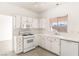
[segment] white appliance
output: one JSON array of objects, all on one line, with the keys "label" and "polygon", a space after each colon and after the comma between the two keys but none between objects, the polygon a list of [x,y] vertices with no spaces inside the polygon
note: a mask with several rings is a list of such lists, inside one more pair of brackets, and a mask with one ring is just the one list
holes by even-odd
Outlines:
[{"label": "white appliance", "polygon": [[32,34],[27,34],[29,35],[24,35],[23,38],[23,51],[24,53],[35,48],[36,47],[35,44],[34,35]]}]

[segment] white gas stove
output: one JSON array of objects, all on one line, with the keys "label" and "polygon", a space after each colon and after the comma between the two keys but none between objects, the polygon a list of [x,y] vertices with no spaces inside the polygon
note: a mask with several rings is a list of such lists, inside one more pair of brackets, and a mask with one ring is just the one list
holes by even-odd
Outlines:
[{"label": "white gas stove", "polygon": [[34,38],[35,38],[33,34],[25,34],[21,35],[23,36],[23,51],[24,53],[30,50],[35,48],[35,42]]}]

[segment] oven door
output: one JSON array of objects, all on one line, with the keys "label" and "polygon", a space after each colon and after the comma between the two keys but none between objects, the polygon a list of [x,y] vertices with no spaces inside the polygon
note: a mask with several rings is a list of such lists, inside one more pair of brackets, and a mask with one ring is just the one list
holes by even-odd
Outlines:
[{"label": "oven door", "polygon": [[24,49],[33,47],[34,45],[34,38],[27,38],[29,39],[24,39]]}]

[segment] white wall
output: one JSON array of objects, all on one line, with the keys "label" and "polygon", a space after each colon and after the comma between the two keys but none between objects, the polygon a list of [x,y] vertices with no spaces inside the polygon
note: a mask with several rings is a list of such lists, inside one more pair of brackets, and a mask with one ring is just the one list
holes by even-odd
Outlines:
[{"label": "white wall", "polygon": [[19,7],[13,5],[7,4],[0,4],[0,14],[13,15],[23,15],[21,16],[25,15],[24,16],[34,17],[38,17],[38,14],[29,10]]},{"label": "white wall", "polygon": [[74,33],[72,32],[78,33],[79,31],[79,3],[75,2],[71,3],[65,3],[61,5],[60,5],[57,7],[53,9],[49,10],[46,12],[41,14],[42,17],[47,18],[47,19],[53,17],[51,18],[56,17],[63,16],[67,14],[68,14],[68,32],[70,33]]},{"label": "white wall", "polygon": [[12,40],[12,16],[0,15],[0,41],[8,40]]}]

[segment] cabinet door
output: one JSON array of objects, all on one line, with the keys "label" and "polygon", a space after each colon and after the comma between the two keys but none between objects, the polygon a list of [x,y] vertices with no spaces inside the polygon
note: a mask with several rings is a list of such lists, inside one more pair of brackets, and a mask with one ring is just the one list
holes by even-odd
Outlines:
[{"label": "cabinet door", "polygon": [[45,44],[46,45],[45,48],[50,51],[59,55],[60,55],[60,39],[55,37],[47,37],[47,40],[44,41],[46,41]]},{"label": "cabinet door", "polygon": [[44,18],[40,19],[38,20],[40,20],[40,24],[39,27],[44,29],[44,28],[48,30],[49,28],[49,23],[48,19]]},{"label": "cabinet door", "polygon": [[39,39],[40,41],[40,36],[39,35],[35,35],[35,40],[34,38],[35,42],[35,45],[38,46],[40,42]]},{"label": "cabinet door", "polygon": [[30,17],[22,16],[21,20],[22,18],[21,23],[21,28],[32,28],[32,18]]},{"label": "cabinet door", "polygon": [[52,41],[51,39],[52,44],[51,47],[52,45],[51,51],[59,55],[60,55],[60,39],[58,38],[53,37],[52,39],[51,37]]},{"label": "cabinet door", "polygon": [[31,17],[26,18],[28,19],[27,24],[27,25],[31,26],[28,28],[32,28],[33,18]]},{"label": "cabinet door", "polygon": [[21,18],[21,28],[26,28],[27,17],[23,16]]},{"label": "cabinet door", "polygon": [[31,17],[26,18],[28,19],[28,23],[32,23],[33,22],[33,18]]},{"label": "cabinet door", "polygon": [[64,56],[78,56],[78,43],[73,42],[69,41],[61,40],[61,55]]},{"label": "cabinet door", "polygon": [[38,19],[34,18],[33,17],[32,27],[34,28],[38,28]]},{"label": "cabinet door", "polygon": [[49,50],[50,52],[52,43],[51,41],[51,38],[49,37],[45,37],[45,42],[44,46],[45,44],[45,49]]},{"label": "cabinet door", "polygon": [[42,36],[40,36],[40,46],[44,48],[45,46],[45,38]]},{"label": "cabinet door", "polygon": [[40,36],[39,34],[37,38],[38,38],[38,45],[41,46],[42,38],[41,34]]},{"label": "cabinet door", "polygon": [[21,16],[15,16],[14,19],[14,25],[15,27],[14,26],[15,29],[20,28],[21,18]]},{"label": "cabinet door", "polygon": [[22,44],[23,46],[22,39],[21,37],[15,37],[14,40],[14,49],[15,53],[19,53],[23,51],[23,47]]}]

